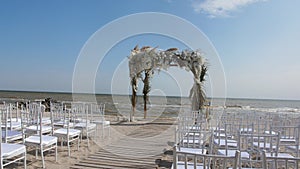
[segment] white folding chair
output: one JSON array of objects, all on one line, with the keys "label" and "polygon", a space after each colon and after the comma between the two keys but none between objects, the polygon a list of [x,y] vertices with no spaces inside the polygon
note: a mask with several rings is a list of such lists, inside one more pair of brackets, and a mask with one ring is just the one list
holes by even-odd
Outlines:
[{"label": "white folding chair", "polygon": [[6,114],[6,118],[7,117],[5,122],[3,124],[2,122],[2,127],[4,127],[11,130],[20,130],[21,128],[21,120],[18,116],[19,112],[18,114],[18,105],[19,104],[15,105],[11,103],[7,104],[6,103],[6,107],[8,107],[8,113]]},{"label": "white folding chair", "polygon": [[[289,125],[291,126],[271,126],[271,131],[276,133],[279,132],[280,134],[280,147],[279,151],[285,153],[292,153],[295,157],[299,157],[299,148],[296,147],[299,147],[299,139],[300,125],[293,126]],[[290,150],[292,151],[289,151]]]},{"label": "white folding chair", "polygon": [[[20,119],[20,124],[18,124],[18,127],[12,127],[12,121],[7,120],[10,119],[11,119],[12,113],[12,104],[9,104],[2,108],[5,109],[6,109],[2,115],[3,118],[2,119],[4,123],[0,126],[5,130],[2,130],[2,139],[4,142],[5,143],[10,143],[14,142],[19,141],[23,138],[23,135],[21,131],[21,121]],[[16,130],[17,129],[19,130]]]},{"label": "white folding chair", "polygon": [[[250,133],[251,134],[245,133],[239,133],[238,142],[238,150],[240,150],[242,155],[242,153],[247,153],[248,155],[249,156],[244,155],[243,157],[241,154],[240,159],[239,169],[248,169],[252,168],[259,169],[264,169],[264,164],[263,157],[261,152],[263,151],[262,149],[255,146],[254,145],[258,137],[260,141],[259,144],[263,143],[263,141],[261,141],[267,138],[261,139],[263,138],[260,138],[260,135],[264,135],[266,134]],[[272,147],[271,145],[266,143],[265,148],[268,145]]]},{"label": "white folding chair", "polygon": [[299,157],[295,157],[291,158],[290,157],[274,156],[267,156],[265,151],[263,151],[263,157],[265,161],[265,168],[263,169],[276,169],[280,168],[289,169],[298,169],[299,167],[300,158]]},{"label": "white folding chair", "polygon": [[[2,140],[1,138],[0,145],[0,168],[3,169],[4,167],[9,165],[13,163],[17,163],[19,161],[23,160],[24,168],[26,169],[26,149],[25,145],[20,144],[2,143]],[[8,109],[7,107],[1,107],[0,109],[1,117],[3,116],[2,115],[7,113]],[[2,139],[2,137],[2,128],[0,127],[0,133]],[[0,125],[1,127],[2,119],[0,121]],[[4,120],[7,121],[7,119]]]},{"label": "white folding chair", "polygon": [[[61,146],[65,141],[67,144],[68,152],[68,156],[70,156],[70,143],[77,141],[77,150],[79,150],[79,142],[80,140],[81,130],[76,129],[72,128],[71,129],[70,123],[71,125],[70,118],[71,117],[70,114],[71,110],[66,108],[66,105],[63,111],[64,112],[66,112],[62,114],[67,114],[67,115],[66,119],[63,119],[63,122],[62,127],[55,130],[54,129],[53,135],[57,137],[61,142]],[[56,112],[52,112],[50,113],[54,113]],[[63,106],[62,104],[61,106]],[[59,113],[58,111],[57,113]],[[56,116],[55,114],[54,116]]]},{"label": "white folding chair", "polygon": [[[87,144],[89,148],[89,140],[91,135],[95,133],[96,129],[96,124],[91,122],[90,118],[90,114],[91,110],[90,104],[81,102],[72,102],[71,105],[71,109],[72,113],[75,118],[73,121],[75,122],[74,128],[77,129],[81,130],[81,137],[84,136],[86,136],[87,140]],[[82,141],[82,138],[81,139]]]},{"label": "white folding chair", "polygon": [[[33,102],[32,103],[28,103],[27,108],[28,109],[24,116],[23,117],[22,121],[27,124],[24,126],[26,127],[25,132],[26,135],[31,135],[39,133],[41,130],[42,134],[51,134],[52,130],[51,122],[50,117],[43,118],[44,112],[45,114],[45,108],[41,103]],[[42,118],[40,121],[39,117],[42,117]],[[48,121],[49,119],[50,121],[50,122]]]},{"label": "white folding chair", "polygon": [[220,149],[227,149],[232,148],[236,149],[238,147],[237,136],[238,129],[236,125],[230,123],[226,123],[224,126],[224,128],[218,127],[218,129],[214,131],[213,138],[213,143],[215,148],[219,150]]},{"label": "white folding chair", "polygon": [[239,151],[236,151],[235,155],[233,156],[218,155],[212,154],[201,154],[177,151],[177,147],[173,147],[173,164],[171,168],[172,169],[207,169],[211,168],[218,169],[226,169],[231,166],[232,169],[236,169],[238,168],[239,158]]},{"label": "white folding chair", "polygon": [[208,146],[210,145],[210,141],[211,141],[210,137],[212,132],[208,130],[193,130],[187,131],[189,130],[176,129],[175,137],[175,142],[177,145],[177,151],[184,152],[189,152],[199,154],[205,154],[211,151]]},{"label": "white folding chair", "polygon": [[105,118],[105,104],[103,104],[91,103],[91,122],[97,125],[96,127],[95,136],[97,140],[99,135],[99,127],[101,127],[101,133],[102,139],[103,139],[105,135],[105,131],[106,129],[108,133],[108,137],[110,137],[110,121],[107,121]]},{"label": "white folding chair", "polygon": [[[37,131],[37,133],[29,136],[25,139],[25,145],[27,146],[34,147],[36,150],[36,159],[37,157],[38,150],[40,150],[40,152],[42,160],[42,167],[45,168],[44,153],[46,151],[48,151],[54,149],[55,151],[55,160],[57,163],[57,137],[48,135],[43,135],[43,118],[42,116],[44,111],[44,107],[42,107],[41,103],[30,103],[29,113],[28,117],[30,117],[30,119],[25,120],[31,124],[31,125],[35,123],[35,131]],[[32,133],[31,128],[29,133],[33,134]]]}]

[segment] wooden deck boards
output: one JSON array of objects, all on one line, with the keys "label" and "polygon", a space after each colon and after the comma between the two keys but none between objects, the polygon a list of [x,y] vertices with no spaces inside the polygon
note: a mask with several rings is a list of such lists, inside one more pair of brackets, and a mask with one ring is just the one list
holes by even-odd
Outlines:
[{"label": "wooden deck boards", "polygon": [[[172,127],[172,123],[166,123],[156,122],[154,123],[150,123],[139,125],[135,125],[133,129],[131,124],[127,125],[132,128],[132,132],[127,133],[126,136],[120,138],[114,141],[107,146],[103,147],[99,151],[80,161],[71,167],[73,169],[85,168],[88,169],[129,169],[151,169],[160,168],[158,162],[162,161],[162,157],[164,156],[164,152],[168,147],[168,142],[173,141],[174,139],[173,132],[165,134],[161,137],[161,131],[169,129]],[[122,127],[127,127],[126,124],[121,124],[119,125],[111,125],[115,128]]]}]

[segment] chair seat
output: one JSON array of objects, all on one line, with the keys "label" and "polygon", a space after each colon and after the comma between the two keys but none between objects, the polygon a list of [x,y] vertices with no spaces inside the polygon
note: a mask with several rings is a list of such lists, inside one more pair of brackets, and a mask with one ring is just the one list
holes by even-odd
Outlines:
[{"label": "chair seat", "polygon": [[[42,120],[42,124],[45,125],[50,125],[51,124],[51,120],[50,117],[43,117]],[[38,120],[35,120],[31,122],[35,123],[38,123],[40,121]]]},{"label": "chair seat", "polygon": [[48,125],[51,124],[51,120],[50,117],[43,117],[42,120],[42,124]]},{"label": "chair seat", "polygon": [[21,122],[21,118],[8,118],[7,120],[8,122],[12,121],[17,122],[17,121]]},{"label": "chair seat", "polygon": [[[42,145],[45,146],[51,145],[57,143],[57,137],[54,136],[42,135]],[[31,136],[25,139],[25,145],[26,143],[31,144],[40,144],[40,136],[36,135],[32,136]]]},{"label": "chair seat", "polygon": [[26,146],[21,144],[15,144],[5,143],[1,143],[2,148],[1,149],[2,158],[9,158],[19,155],[23,153],[26,153]]},{"label": "chair seat", "polygon": [[289,138],[281,137],[280,140],[281,143],[296,143],[296,139],[294,138]]},{"label": "chair seat", "polygon": [[[241,152],[241,158],[249,159],[250,158],[250,154],[247,152]],[[236,150],[227,150],[227,156],[235,156],[236,152]],[[226,150],[222,149],[217,151],[219,155],[226,155]]]},{"label": "chair seat", "polygon": [[225,133],[226,129],[225,131],[225,128],[214,127],[210,128],[213,129],[215,131],[222,132],[220,133]]},{"label": "chair seat", "polygon": [[292,159],[290,158],[295,158],[295,157],[287,153],[278,153],[277,156],[273,153],[272,154],[270,153],[266,153],[266,157],[275,157],[273,156],[277,157],[284,158]]},{"label": "chair seat", "polygon": [[[25,128],[27,129],[25,130],[32,131],[39,131],[40,130],[40,126],[33,125]],[[46,133],[51,132],[52,128],[51,126],[42,126],[42,133]]]},{"label": "chair seat", "polygon": [[266,130],[264,133],[267,134],[277,135],[278,133],[279,132],[271,131]]},{"label": "chair seat", "polygon": [[[54,131],[54,135],[67,135],[68,131],[68,129],[66,128],[61,128],[59,129]],[[81,132],[81,130],[73,129],[69,129],[69,136],[71,137],[78,136]]]},{"label": "chair seat", "polygon": [[86,123],[82,122],[84,123],[79,123],[75,124],[75,128],[86,128],[91,129],[96,128],[96,124],[92,123]]},{"label": "chair seat", "polygon": [[183,142],[185,144],[203,144],[204,141],[203,140],[195,139],[189,138],[191,139],[183,139],[182,143]]},{"label": "chair seat", "polygon": [[[288,149],[296,151],[297,150],[297,146],[293,145],[295,146],[286,146],[287,149],[288,147]],[[298,146],[298,150],[300,150],[300,146]]]},{"label": "chair seat", "polygon": [[177,150],[175,151],[179,152],[183,152],[197,154],[206,154],[207,152],[207,150],[206,149],[194,148],[181,147],[177,147]]},{"label": "chair seat", "polygon": [[6,138],[5,137],[8,139],[17,138],[22,138],[22,132],[17,131],[13,130],[7,130],[7,135],[6,137],[6,132],[4,131],[2,131],[2,138]]},{"label": "chair seat", "polygon": [[[177,169],[186,169],[185,167],[185,163],[183,162],[178,162],[177,165]],[[193,169],[195,168],[194,165],[194,163],[192,163],[188,162],[187,165],[187,169]],[[204,168],[202,164],[200,164],[196,166],[196,168],[197,169],[203,169]],[[172,169],[174,169],[174,163],[171,168]]]},{"label": "chair seat", "polygon": [[253,129],[251,128],[241,128],[240,131],[241,133],[246,134],[253,133]]},{"label": "chair seat", "polygon": [[[66,127],[68,126],[67,122],[62,121],[58,121],[52,124],[55,126]],[[69,127],[73,127],[74,125],[74,123],[70,122],[69,125]]]},{"label": "chair seat", "polygon": [[106,121],[106,120],[103,121],[99,120],[95,120],[97,121],[93,121],[93,123],[97,124],[110,125],[110,121]]},{"label": "chair seat", "polygon": [[216,132],[215,131],[214,136],[219,138],[223,138],[227,137],[228,138],[232,138],[232,136],[225,134],[227,133],[222,133]]},{"label": "chair seat", "polygon": [[[271,147],[270,143],[266,143],[262,142],[258,143],[259,142],[253,142],[254,147],[261,148],[268,148],[266,149],[270,148],[271,148]],[[273,145],[272,148],[272,149],[276,149],[277,147]]]},{"label": "chair seat", "polygon": [[[21,121],[13,121],[11,122],[7,122],[7,126],[9,129],[17,129],[21,128]],[[5,124],[2,124],[1,127],[3,128],[7,127],[6,126]]]},{"label": "chair seat", "polygon": [[[214,144],[218,145],[218,146],[222,147],[226,146],[226,140],[224,139],[214,139]],[[235,140],[227,140],[227,146],[230,147],[237,147],[237,141]]]},{"label": "chair seat", "polygon": [[75,121],[73,122],[78,123],[86,123],[86,122],[90,123],[90,120],[79,118],[73,120]]}]

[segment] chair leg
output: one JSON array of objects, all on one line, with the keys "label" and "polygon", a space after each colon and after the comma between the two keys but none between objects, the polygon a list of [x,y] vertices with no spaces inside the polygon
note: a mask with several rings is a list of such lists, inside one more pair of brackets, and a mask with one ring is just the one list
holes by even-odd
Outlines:
[{"label": "chair leg", "polygon": [[41,152],[42,164],[42,168],[45,168],[45,163],[44,158],[43,149],[41,147]]},{"label": "chair leg", "polygon": [[79,152],[79,145],[80,141],[79,138],[79,134],[77,140],[78,140],[77,143],[77,149]]},{"label": "chair leg", "polygon": [[69,139],[67,139],[67,143],[68,151],[68,155],[70,158],[70,144]]},{"label": "chair leg", "polygon": [[102,125],[102,139],[104,139],[104,136],[105,132],[104,134],[105,129],[104,131],[104,125]]},{"label": "chair leg", "polygon": [[86,130],[87,143],[88,149],[89,147],[89,140],[88,131]]},{"label": "chair leg", "polygon": [[27,167],[27,164],[26,159],[27,161],[26,155],[26,151],[24,154],[24,169],[28,168]]},{"label": "chair leg", "polygon": [[57,162],[57,143],[56,141],[55,152],[55,162]]}]

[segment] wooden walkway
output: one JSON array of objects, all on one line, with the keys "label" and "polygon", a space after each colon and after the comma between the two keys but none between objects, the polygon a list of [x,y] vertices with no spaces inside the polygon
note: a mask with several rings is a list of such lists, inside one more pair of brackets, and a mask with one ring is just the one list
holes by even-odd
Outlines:
[{"label": "wooden walkway", "polygon": [[[111,137],[111,142],[107,145],[101,147],[100,151],[87,157],[71,167],[73,169],[85,168],[90,169],[135,169],[146,169],[165,168],[169,168],[170,162],[166,164],[161,164],[166,155],[165,152],[171,149],[171,145],[174,140],[174,127],[173,122],[157,121],[149,123],[135,124],[137,123],[132,124],[128,123],[124,124],[116,124],[111,126],[113,130]],[[164,167],[161,165],[166,165]]]}]

